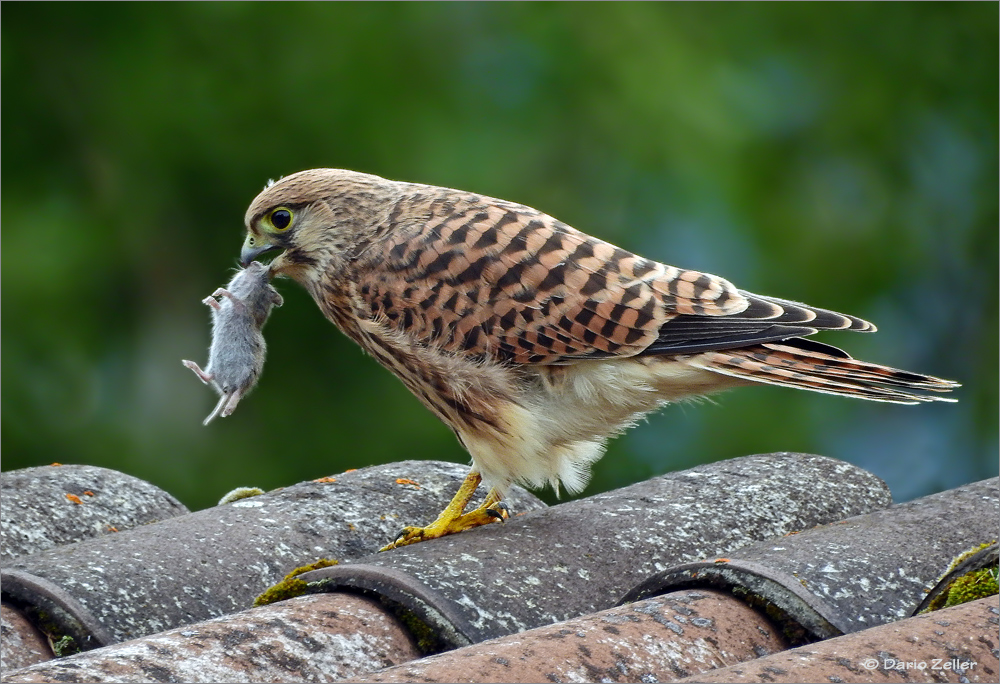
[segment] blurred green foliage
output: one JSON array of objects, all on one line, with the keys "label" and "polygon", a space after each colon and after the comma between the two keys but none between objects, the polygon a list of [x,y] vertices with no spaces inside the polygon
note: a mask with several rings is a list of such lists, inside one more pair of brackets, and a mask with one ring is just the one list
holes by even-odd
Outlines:
[{"label": "blurred green foliage", "polygon": [[450,433],[397,382],[328,323],[303,291],[288,280],[277,283],[287,302],[268,323],[269,357],[260,385],[232,417],[201,427],[216,397],[179,363],[182,357],[205,361],[210,313],[199,300],[228,279],[242,243],[242,212],[268,179],[316,166],[345,167],[399,179],[461,188],[532,205],[586,231],[663,262],[720,274],[744,288],[852,313],[877,322],[878,335],[826,335],[858,357],[960,380],[959,404],[899,407],[770,388],[745,388],[699,404],[668,408],[613,443],[587,494],[667,471],[755,452],[798,449],[848,460],[880,474],[901,500],[997,474],[998,12],[997,3],[442,3],[231,3],[4,3],[2,7],[2,456],[7,469],[59,461],[109,466],[149,480],[200,509],[237,485],[280,486],[354,467],[412,458],[468,460]]}]

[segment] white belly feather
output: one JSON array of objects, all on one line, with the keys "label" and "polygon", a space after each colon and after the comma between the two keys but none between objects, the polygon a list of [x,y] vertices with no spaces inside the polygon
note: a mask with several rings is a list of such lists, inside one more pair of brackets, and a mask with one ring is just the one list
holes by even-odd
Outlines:
[{"label": "white belly feather", "polygon": [[535,366],[524,369],[520,384],[523,391],[516,404],[506,403],[502,415],[508,434],[461,432],[462,440],[472,455],[474,466],[488,484],[503,493],[513,481],[532,487],[551,485],[558,493],[560,484],[571,493],[582,491],[590,477],[590,465],[603,455],[607,439],[632,426],[646,414],[669,402],[699,396],[745,383],[675,360],[659,356],[582,362],[561,366]]}]

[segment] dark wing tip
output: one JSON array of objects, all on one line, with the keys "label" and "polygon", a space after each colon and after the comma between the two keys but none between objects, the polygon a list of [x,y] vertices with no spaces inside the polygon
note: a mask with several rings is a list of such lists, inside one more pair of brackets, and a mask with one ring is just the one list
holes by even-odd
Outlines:
[{"label": "dark wing tip", "polygon": [[747,310],[739,314],[740,318],[754,318],[767,319],[774,323],[791,324],[807,324],[820,330],[847,330],[859,332],[876,332],[876,325],[857,317],[828,310],[793,301],[759,295],[744,291],[739,292],[751,303]]}]

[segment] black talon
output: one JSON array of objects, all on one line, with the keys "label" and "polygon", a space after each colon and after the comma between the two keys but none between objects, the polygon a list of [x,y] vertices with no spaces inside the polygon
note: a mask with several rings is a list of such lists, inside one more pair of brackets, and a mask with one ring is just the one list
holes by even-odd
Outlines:
[{"label": "black talon", "polygon": [[495,508],[487,508],[486,513],[492,517],[496,518],[503,521],[510,517],[510,507],[503,501],[495,503]]}]

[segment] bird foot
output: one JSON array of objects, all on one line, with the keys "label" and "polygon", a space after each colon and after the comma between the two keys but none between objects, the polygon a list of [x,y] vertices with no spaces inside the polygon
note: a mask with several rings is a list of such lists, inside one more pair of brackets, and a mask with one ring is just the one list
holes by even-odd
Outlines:
[{"label": "bird foot", "polygon": [[510,517],[510,507],[502,501],[502,495],[495,489],[491,489],[482,504],[468,513],[464,511],[481,481],[481,477],[478,472],[472,471],[466,478],[452,500],[436,520],[426,527],[405,527],[393,542],[379,550],[384,551],[456,533],[498,521],[503,521]]},{"label": "bird foot", "polygon": [[405,527],[393,542],[379,550],[384,551],[445,536],[499,521],[503,521],[510,517],[509,507],[504,502],[484,502],[483,505],[471,511],[449,519],[439,518],[426,527]]}]

